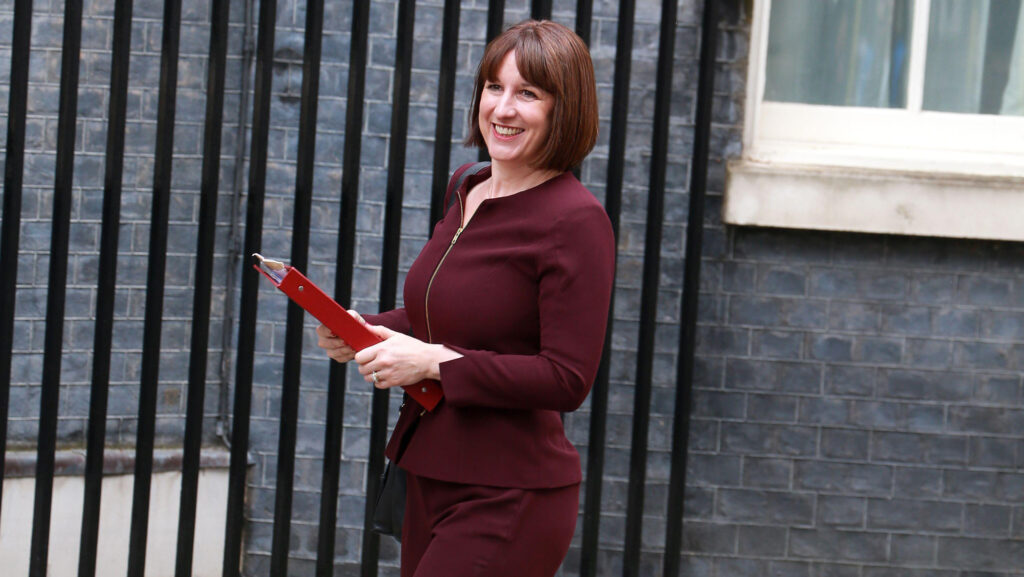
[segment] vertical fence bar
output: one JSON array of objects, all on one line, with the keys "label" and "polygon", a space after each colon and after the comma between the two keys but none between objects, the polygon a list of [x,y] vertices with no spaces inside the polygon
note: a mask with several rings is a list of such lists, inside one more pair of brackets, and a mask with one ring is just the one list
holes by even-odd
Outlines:
[{"label": "vertical fence bar", "polygon": [[139,402],[128,570],[129,577],[140,577],[144,575],[148,528],[160,353],[162,317],[172,164],[181,6],[180,0],[165,0],[161,49],[161,65],[156,146],[155,150],[152,209],[151,216]]},{"label": "vertical fence bar", "polygon": [[[300,392],[304,310],[289,300],[286,328],[275,498],[275,507],[270,569],[271,575],[287,575],[288,557],[293,494],[299,396]],[[293,213],[291,263],[300,270],[307,270],[317,115],[317,105],[322,38],[323,0],[310,0],[307,4],[305,31],[302,89],[297,158],[296,185]]]},{"label": "vertical fence bar", "polygon": [[[610,305],[603,356],[591,395],[591,408],[587,463],[580,570],[581,577],[595,577],[598,571],[597,562],[606,435],[611,347],[611,339],[614,328],[614,306],[615,296],[613,291]],[[620,0],[619,10],[608,160],[605,204],[616,238],[619,234],[626,141],[635,8],[635,0]]]},{"label": "vertical fence bar", "polygon": [[488,0],[487,41],[489,42],[501,33],[504,25],[504,16],[505,0]]},{"label": "vertical fence bar", "polygon": [[653,358],[655,339],[657,306],[668,137],[672,84],[672,74],[677,6],[676,0],[663,0],[659,42],[647,223],[644,256],[644,272],[641,299],[641,321],[638,351],[638,362],[630,461],[630,477],[627,501],[627,517],[623,574],[628,577],[639,574],[646,468]]},{"label": "vertical fence bar", "polygon": [[103,209],[97,289],[96,320],[94,332],[93,363],[84,482],[83,509],[78,572],[79,577],[94,577],[96,568],[109,386],[120,218],[120,208],[124,162],[126,114],[133,4],[131,0],[117,0],[114,9],[113,36],[109,108],[105,165]]},{"label": "vertical fence bar", "polygon": [[665,548],[664,573],[665,577],[678,577],[680,570],[680,555],[682,539],[690,416],[692,401],[694,365],[705,201],[712,115],[718,32],[718,1],[705,0],[702,20],[701,47],[697,96],[694,143],[691,165],[689,212],[687,225],[683,288],[680,311],[682,323],[677,362],[677,390],[674,410]]},{"label": "vertical fence bar", "polygon": [[[488,0],[487,40],[488,43],[501,33],[504,25],[504,10],[505,4],[504,0]],[[489,154],[485,147],[481,147],[478,152],[478,161],[486,161],[490,160]]]},{"label": "vertical fence bar", "polygon": [[[380,311],[394,309],[396,299],[404,185],[404,177],[410,92],[415,6],[415,0],[400,0],[398,8],[398,20],[387,181],[381,280],[379,298]],[[372,530],[373,507],[380,488],[380,476],[382,472],[387,428],[389,389],[374,389],[372,402],[371,427],[362,554],[361,577],[377,577],[380,539]]]},{"label": "vertical fence bar", "polygon": [[[368,51],[369,2],[353,2],[346,112],[345,136],[341,189],[337,261],[335,272],[335,299],[346,308],[350,306],[353,275],[356,224],[365,87],[365,79]],[[317,577],[330,577],[333,573],[334,549],[342,432],[344,419],[344,398],[347,382],[346,365],[330,362],[321,498],[320,519],[316,573]]]},{"label": "vertical fence bar", "polygon": [[531,0],[531,18],[537,20],[550,20],[552,15],[552,0]]},{"label": "vertical fence bar", "polygon": [[593,11],[593,0],[579,0],[577,3],[577,9],[575,29],[576,34],[589,46],[591,39],[591,34]]},{"label": "vertical fence bar", "polygon": [[445,0],[443,15],[443,25],[437,106],[437,114],[435,132],[430,219],[427,233],[432,234],[433,224],[441,218],[443,199],[448,181],[451,148],[455,82],[457,65],[460,5],[460,0]]},{"label": "vertical fence bar", "polygon": [[[222,576],[238,576],[240,568],[244,514],[248,444],[250,420],[259,274],[249,266],[243,266],[239,315],[239,325],[232,435],[224,559]],[[251,145],[250,152],[249,191],[247,205],[243,258],[260,251],[264,203],[273,65],[273,53],[276,17],[276,0],[260,0]]]},{"label": "vertical fence bar", "polygon": [[0,282],[0,509],[2,509],[3,482],[6,457],[6,437],[10,393],[17,271],[23,180],[25,131],[27,104],[27,93],[31,32],[32,0],[15,0],[12,42],[11,71],[8,112],[2,222],[0,226],[0,270],[5,271]]},{"label": "vertical fence bar", "polygon": [[34,504],[29,573],[31,577],[46,576],[52,502],[52,493],[56,444],[67,271],[77,114],[77,101],[82,23],[82,1],[69,0],[65,5],[55,178],[44,348]]},{"label": "vertical fence bar", "polygon": [[205,400],[216,220],[220,163],[229,8],[229,0],[214,0],[211,4],[211,22],[201,181],[199,221],[196,252],[195,282],[187,395],[186,421],[184,434],[182,473],[175,568],[175,577],[189,577],[192,573],[202,434]]}]

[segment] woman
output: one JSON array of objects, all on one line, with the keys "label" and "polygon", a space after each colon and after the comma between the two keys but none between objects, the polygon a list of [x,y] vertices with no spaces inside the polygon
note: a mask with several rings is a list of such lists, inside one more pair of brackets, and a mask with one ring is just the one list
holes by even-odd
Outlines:
[{"label": "woman", "polygon": [[614,268],[614,237],[604,209],[570,172],[595,145],[598,121],[593,67],[585,44],[568,28],[548,21],[527,21],[510,28],[488,45],[477,73],[468,145],[485,146],[493,163],[446,194],[456,199],[409,271],[404,290],[405,308],[365,317],[384,342],[357,353],[321,325],[318,344],[336,361],[356,360],[365,379],[380,388],[409,385],[426,378],[440,381],[445,400],[430,413],[407,398],[385,454],[407,472],[407,505],[402,537],[402,577],[513,576],[553,576],[567,553],[576,523],[581,472],[578,453],[565,437],[559,412],[578,409],[589,391],[601,357]]}]

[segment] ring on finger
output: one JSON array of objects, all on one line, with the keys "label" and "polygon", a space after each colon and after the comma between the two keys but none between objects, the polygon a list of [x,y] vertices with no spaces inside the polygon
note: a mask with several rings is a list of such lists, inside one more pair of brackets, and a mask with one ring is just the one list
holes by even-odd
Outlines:
[{"label": "ring on finger", "polygon": [[378,371],[372,371],[372,376],[373,384],[376,385],[379,383],[379,378],[377,372]]}]

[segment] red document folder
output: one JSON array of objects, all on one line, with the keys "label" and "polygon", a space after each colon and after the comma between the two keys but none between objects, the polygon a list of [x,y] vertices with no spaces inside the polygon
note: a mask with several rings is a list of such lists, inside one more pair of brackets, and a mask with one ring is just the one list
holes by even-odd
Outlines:
[{"label": "red document folder", "polygon": [[[295,268],[267,259],[258,254],[253,254],[256,261],[253,266],[279,289],[357,351],[381,342],[381,339],[348,313],[344,308]],[[433,410],[440,401],[443,395],[440,385],[433,380],[424,380],[417,384],[402,387],[405,391],[427,410]]]}]

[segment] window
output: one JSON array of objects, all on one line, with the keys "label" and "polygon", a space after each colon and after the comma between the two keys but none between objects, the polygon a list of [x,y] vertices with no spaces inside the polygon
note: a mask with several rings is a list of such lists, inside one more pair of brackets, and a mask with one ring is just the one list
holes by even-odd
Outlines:
[{"label": "window", "polygon": [[1024,226],[1009,214],[1024,215],[1024,9],[1021,0],[765,0],[754,5],[743,159],[730,164],[725,221],[737,224],[1024,240]]}]

